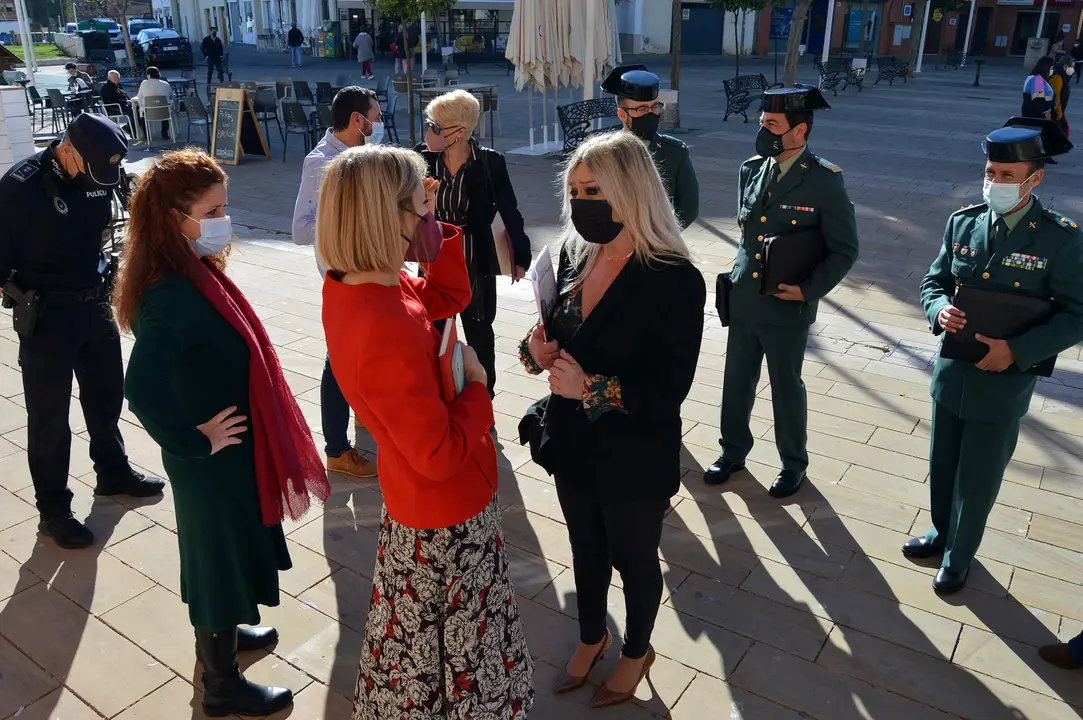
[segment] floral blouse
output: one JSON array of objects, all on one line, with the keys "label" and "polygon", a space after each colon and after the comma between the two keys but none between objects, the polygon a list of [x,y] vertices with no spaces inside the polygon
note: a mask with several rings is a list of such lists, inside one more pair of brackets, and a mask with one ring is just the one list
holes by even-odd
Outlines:
[{"label": "floral blouse", "polygon": [[[623,404],[620,380],[617,376],[588,375],[586,379],[585,397],[582,404],[589,420],[593,422],[607,412],[628,413]],[[571,336],[583,322],[581,289],[577,288],[566,296],[563,302],[554,312],[552,320],[554,325],[560,329],[559,335]],[[528,373],[535,375],[540,374],[544,371],[534,360],[528,346],[533,327],[520,343],[518,355],[520,361]]]}]

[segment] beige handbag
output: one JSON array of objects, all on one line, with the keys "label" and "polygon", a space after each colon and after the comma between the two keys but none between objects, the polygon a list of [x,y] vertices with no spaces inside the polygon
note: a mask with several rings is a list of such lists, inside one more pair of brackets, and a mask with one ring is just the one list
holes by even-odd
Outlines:
[{"label": "beige handbag", "polygon": [[[491,228],[500,275],[512,277],[514,270],[514,252],[512,242],[498,209],[491,226]],[[479,158],[484,170],[488,189],[495,202],[495,194],[488,164],[483,154]]]}]

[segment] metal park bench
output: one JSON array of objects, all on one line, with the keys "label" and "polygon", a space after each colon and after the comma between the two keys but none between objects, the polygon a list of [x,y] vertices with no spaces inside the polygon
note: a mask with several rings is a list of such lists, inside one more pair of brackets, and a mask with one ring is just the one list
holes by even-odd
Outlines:
[{"label": "metal park bench", "polygon": [[877,68],[877,78],[874,84],[878,84],[882,80],[887,80],[891,86],[894,79],[901,77],[905,83],[907,80],[907,74],[909,67],[908,63],[892,56],[882,56],[876,58]]},{"label": "metal park bench", "polygon": [[[588,137],[595,132],[594,127],[595,120],[606,118],[617,119],[617,106],[615,97],[592,99],[557,107],[558,115],[564,137],[564,146],[562,152],[566,155],[572,152]],[[613,124],[609,123],[598,130],[604,132],[613,129]]]},{"label": "metal park bench", "polygon": [[723,84],[727,101],[727,105],[724,117],[724,122],[732,114],[741,114],[744,118],[744,122],[748,122],[747,111],[752,102],[761,97],[763,91],[772,88],[782,87],[782,84],[768,85],[763,74],[743,75],[725,80]]}]

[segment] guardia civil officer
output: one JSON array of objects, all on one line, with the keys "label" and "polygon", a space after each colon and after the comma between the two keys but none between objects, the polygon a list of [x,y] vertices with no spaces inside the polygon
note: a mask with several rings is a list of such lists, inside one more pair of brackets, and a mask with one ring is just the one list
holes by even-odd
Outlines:
[{"label": "guardia civil officer", "polygon": [[102,251],[103,235],[112,217],[112,186],[117,185],[128,143],[121,128],[103,116],[87,112],[73,119],[64,138],[11,168],[0,180],[0,277],[4,282],[4,305],[13,309],[28,420],[28,459],[40,517],[39,530],[65,549],[92,545],[93,534],[71,514],[72,493],[67,486],[71,438],[68,420],[73,375],[78,379],[80,402],[90,439],[90,452],[97,478],[95,494],[143,497],[162,493],[163,481],[142,475],[130,468],[118,426],[123,401],[123,369],[119,335],[108,300],[105,273],[109,270]]},{"label": "guardia civil officer", "polygon": [[[757,155],[744,162],[739,173],[738,218],[743,234],[731,274],[730,319],[721,411],[721,457],[706,471],[704,482],[713,485],[724,483],[735,472],[743,469],[754,440],[749,425],[762,359],[766,357],[772,393],[775,440],[782,466],[769,491],[772,496],[781,498],[795,494],[804,480],[808,463],[806,390],[800,376],[811,323],[815,321],[819,301],[843,279],[858,257],[858,241],[853,205],[849,200],[840,167],[808,151],[807,142],[813,126],[814,111],[830,108],[818,89],[801,87],[765,91],[756,144]],[[764,240],[766,236],[819,230],[828,253],[809,278],[799,285],[779,285],[778,294],[762,294],[760,277],[765,268]]]},{"label": "guardia civil officer", "polygon": [[660,78],[647,71],[645,64],[615,67],[601,85],[603,90],[617,97],[618,108],[617,113],[625,129],[646,142],[682,229],[691,224],[699,215],[699,184],[687,145],[673,137],[657,132],[665,103],[658,101]]},{"label": "guardia civil officer", "polygon": [[1083,341],[1083,234],[1075,222],[1043,206],[1033,194],[1044,178],[1044,167],[1049,159],[1073,147],[1053,120],[1013,117],[1006,126],[989,134],[983,146],[987,156],[982,203],[959,210],[949,218],[939,254],[921,283],[921,300],[933,334],[952,333],[966,326],[967,317],[951,304],[958,285],[1053,300],[1064,307],[1048,321],[1010,339],[975,336],[990,349],[979,363],[936,357],[930,391],[933,399],[930,474],[932,528],[924,536],[911,539],[901,548],[908,557],[944,556],[932,586],[940,593],[951,593],[963,587],[1017,440],[1021,418],[1027,413],[1037,376],[1024,372],[1031,366]]}]

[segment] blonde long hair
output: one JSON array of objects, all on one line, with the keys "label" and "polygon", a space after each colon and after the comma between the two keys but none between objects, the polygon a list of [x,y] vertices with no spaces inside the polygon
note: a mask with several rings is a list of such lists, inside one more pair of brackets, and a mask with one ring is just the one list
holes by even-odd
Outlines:
[{"label": "blonde long hair", "polygon": [[590,169],[599,187],[623,223],[631,238],[635,260],[645,264],[667,264],[690,258],[690,251],[682,239],[680,228],[660,176],[644,142],[629,132],[618,131],[592,137],[579,146],[566,165],[563,174],[562,243],[577,273],[570,279],[569,288],[579,286],[598,261],[602,251],[601,245],[586,242],[579,234],[571,221],[570,179],[574,170],[583,162]]},{"label": "blonde long hair", "polygon": [[335,158],[327,168],[320,186],[316,223],[316,248],[330,269],[348,273],[397,271],[401,266],[403,257],[400,212],[410,206],[411,197],[426,175],[427,167],[423,158],[412,150],[384,145],[366,145],[347,150]]}]

